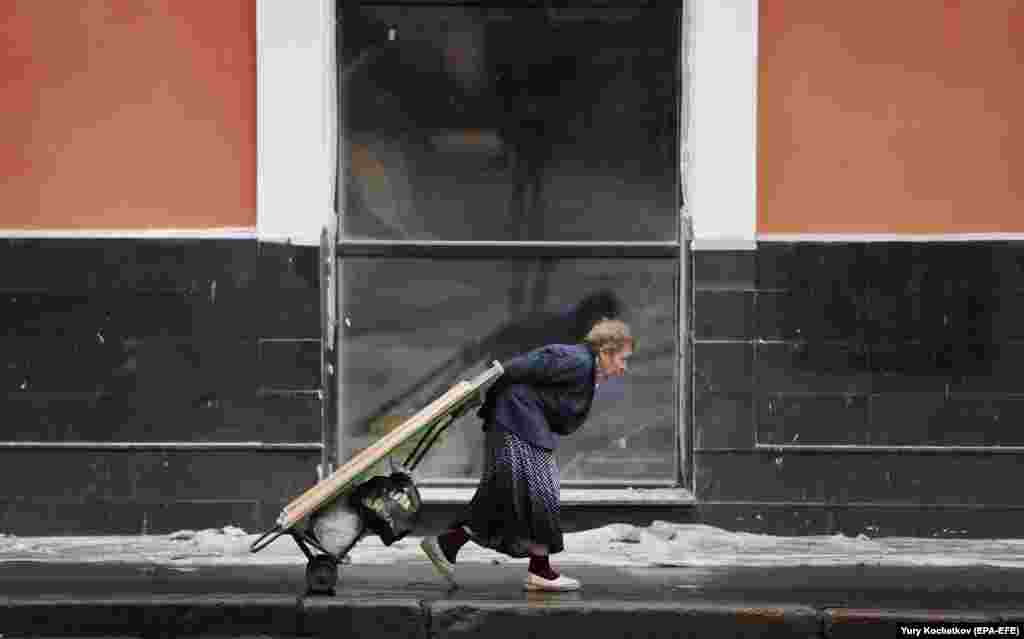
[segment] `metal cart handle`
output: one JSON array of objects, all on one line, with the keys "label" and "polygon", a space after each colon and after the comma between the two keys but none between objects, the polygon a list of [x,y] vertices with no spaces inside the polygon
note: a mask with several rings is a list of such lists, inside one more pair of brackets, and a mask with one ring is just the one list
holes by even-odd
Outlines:
[{"label": "metal cart handle", "polygon": [[269,545],[278,538],[284,534],[284,532],[279,525],[274,528],[266,532],[253,542],[250,548],[251,553],[256,553]]},{"label": "metal cart handle", "polygon": [[479,387],[501,376],[505,372],[499,361],[496,360],[492,362],[492,367],[482,373],[469,382],[475,387]]}]

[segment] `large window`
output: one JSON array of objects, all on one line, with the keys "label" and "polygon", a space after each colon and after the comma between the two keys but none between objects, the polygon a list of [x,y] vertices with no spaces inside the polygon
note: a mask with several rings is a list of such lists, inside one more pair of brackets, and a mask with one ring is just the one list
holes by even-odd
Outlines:
[{"label": "large window", "polygon": [[[559,458],[563,481],[674,481],[679,476],[679,212],[677,92],[680,27],[676,9],[519,9],[351,2],[339,4],[343,175],[340,198],[341,405],[342,459],[368,444],[472,370],[549,342],[577,342],[596,318],[616,315],[630,322],[640,341],[628,378],[600,388],[589,424],[561,444]],[[420,467],[425,477],[438,481],[478,477],[482,453],[479,421],[467,419],[452,428]]]}]

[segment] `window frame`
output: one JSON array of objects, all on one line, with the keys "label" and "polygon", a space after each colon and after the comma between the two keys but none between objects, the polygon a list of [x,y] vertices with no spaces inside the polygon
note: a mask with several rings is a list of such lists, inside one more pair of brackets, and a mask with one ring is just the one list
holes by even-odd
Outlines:
[{"label": "window frame", "polygon": [[[566,480],[561,483],[570,488],[663,488],[692,490],[694,477],[692,458],[692,353],[691,316],[692,285],[691,264],[692,225],[686,214],[683,198],[685,176],[681,171],[674,171],[674,239],[670,241],[474,241],[371,240],[346,238],[344,231],[344,194],[350,177],[347,159],[349,151],[343,112],[344,101],[339,96],[336,204],[337,215],[335,252],[336,264],[335,288],[340,285],[344,259],[353,257],[402,258],[414,257],[440,260],[493,258],[497,254],[502,259],[575,258],[674,259],[674,323],[677,329],[677,373],[674,377],[675,468],[672,480],[632,480],[627,482],[599,480]],[[675,40],[673,104],[674,167],[683,167],[683,140],[688,128],[688,97],[682,92],[685,50],[684,14],[687,8],[681,3],[674,8]],[[439,3],[392,0],[377,0],[354,3],[359,5],[430,6],[474,6],[480,3],[458,1]],[[470,480],[438,480],[423,479],[425,489],[466,488],[476,483]],[[334,356],[339,365],[335,385],[339,399],[344,387],[340,365],[344,357],[342,340],[336,338],[337,349]],[[337,449],[342,449],[344,434],[340,429],[344,422],[340,400],[337,409]],[[344,301],[338,293],[336,317],[344,317]],[[339,61],[337,73],[344,73]]]}]

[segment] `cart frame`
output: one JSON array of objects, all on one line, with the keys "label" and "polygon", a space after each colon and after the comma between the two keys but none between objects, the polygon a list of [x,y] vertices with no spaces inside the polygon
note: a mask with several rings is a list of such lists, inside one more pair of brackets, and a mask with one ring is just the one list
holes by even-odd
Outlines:
[{"label": "cart frame", "polygon": [[[443,396],[401,424],[393,433],[406,428],[410,431],[392,439],[385,446],[383,439],[374,446],[384,446],[379,452],[367,449],[285,507],[273,528],[266,531],[250,545],[251,553],[259,552],[284,535],[290,535],[308,560],[306,574],[308,593],[334,595],[338,578],[337,569],[346,560],[349,553],[367,533],[366,521],[361,523],[360,531],[348,546],[336,555],[327,550],[310,529],[298,527],[299,522],[306,521],[323,507],[361,483],[371,467],[392,453],[395,448],[419,434],[420,438],[401,466],[411,472],[418,466],[443,433],[458,419],[483,402],[483,387],[505,372],[498,361],[494,361],[489,369],[471,381],[458,383]],[[454,393],[454,400],[448,397]]]}]

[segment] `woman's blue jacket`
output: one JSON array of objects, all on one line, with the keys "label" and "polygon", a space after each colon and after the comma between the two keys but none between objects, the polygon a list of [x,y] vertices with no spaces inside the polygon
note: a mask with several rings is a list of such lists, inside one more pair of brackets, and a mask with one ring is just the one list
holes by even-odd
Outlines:
[{"label": "woman's blue jacket", "polygon": [[488,430],[492,425],[500,430],[513,433],[532,444],[548,450],[554,450],[557,442],[555,435],[569,435],[581,427],[588,415],[593,402],[595,387],[596,358],[587,345],[552,344],[538,348],[502,363],[504,374],[488,389],[483,404],[477,413],[484,421],[483,430]]}]

